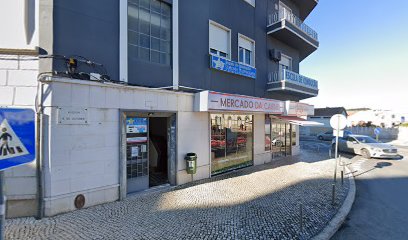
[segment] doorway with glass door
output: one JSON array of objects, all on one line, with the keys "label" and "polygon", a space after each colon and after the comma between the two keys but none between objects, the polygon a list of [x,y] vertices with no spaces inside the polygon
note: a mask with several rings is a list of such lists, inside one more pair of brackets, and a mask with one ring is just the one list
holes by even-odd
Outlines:
[{"label": "doorway with glass door", "polygon": [[126,193],[132,193],[148,189],[148,188],[175,183],[175,122],[175,114],[171,113],[146,113],[124,112],[123,117],[124,126],[122,129],[122,147],[124,154],[125,162],[126,166],[124,170],[126,175]]}]

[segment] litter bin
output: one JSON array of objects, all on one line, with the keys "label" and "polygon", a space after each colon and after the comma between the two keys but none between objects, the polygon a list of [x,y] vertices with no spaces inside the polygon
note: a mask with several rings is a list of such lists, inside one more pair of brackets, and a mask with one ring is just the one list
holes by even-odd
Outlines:
[{"label": "litter bin", "polygon": [[186,163],[186,170],[188,174],[195,174],[197,169],[197,154],[195,153],[187,153],[185,157]]}]

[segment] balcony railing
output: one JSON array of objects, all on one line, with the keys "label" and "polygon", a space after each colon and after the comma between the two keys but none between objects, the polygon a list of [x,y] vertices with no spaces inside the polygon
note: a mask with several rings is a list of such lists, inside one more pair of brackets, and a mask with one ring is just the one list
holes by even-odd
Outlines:
[{"label": "balcony railing", "polygon": [[315,80],[301,75],[292,71],[285,69],[280,69],[279,71],[271,73],[269,73],[268,80],[268,84],[270,84],[285,81],[294,84],[302,86],[310,89],[317,90],[318,90],[318,81]]},{"label": "balcony railing", "polygon": [[303,32],[315,40],[318,41],[318,36],[317,32],[307,25],[295,15],[291,12],[289,11],[285,8],[280,7],[278,11],[275,11],[275,12],[268,15],[268,26],[272,25],[278,22],[285,20],[291,23],[301,30]]}]

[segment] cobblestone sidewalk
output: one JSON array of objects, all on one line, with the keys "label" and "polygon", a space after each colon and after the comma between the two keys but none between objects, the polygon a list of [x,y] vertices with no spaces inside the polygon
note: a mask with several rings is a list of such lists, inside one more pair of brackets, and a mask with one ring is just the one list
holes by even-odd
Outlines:
[{"label": "cobblestone sidewalk", "polygon": [[[170,191],[132,196],[123,201],[101,205],[37,221],[32,218],[23,218],[6,220],[6,239],[309,239],[321,231],[336,213],[348,192],[348,180],[343,187],[338,180],[336,206],[331,206],[331,195],[333,172],[333,161],[325,160],[323,156],[304,151],[302,155],[285,159],[271,164],[253,167],[178,187]],[[299,215],[300,203],[303,203],[304,229],[300,232]]]}]

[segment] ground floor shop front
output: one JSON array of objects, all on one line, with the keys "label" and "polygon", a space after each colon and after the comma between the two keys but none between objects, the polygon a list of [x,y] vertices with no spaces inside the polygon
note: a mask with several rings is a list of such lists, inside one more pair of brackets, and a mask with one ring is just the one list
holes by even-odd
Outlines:
[{"label": "ground floor shop front", "polygon": [[[282,156],[296,155],[299,151],[298,125],[283,118],[285,114],[285,103],[280,101],[219,93],[203,92],[196,94],[101,83],[60,78],[54,78],[45,84],[44,89],[50,93],[43,100],[44,114],[41,124],[43,131],[41,136],[44,142],[41,152],[42,166],[43,195],[37,200],[42,202],[44,215],[50,216],[80,208],[123,199],[132,194],[155,188],[179,185],[213,176],[237,169],[267,163]],[[187,174],[185,157],[187,153],[197,153],[196,174]]]}]

